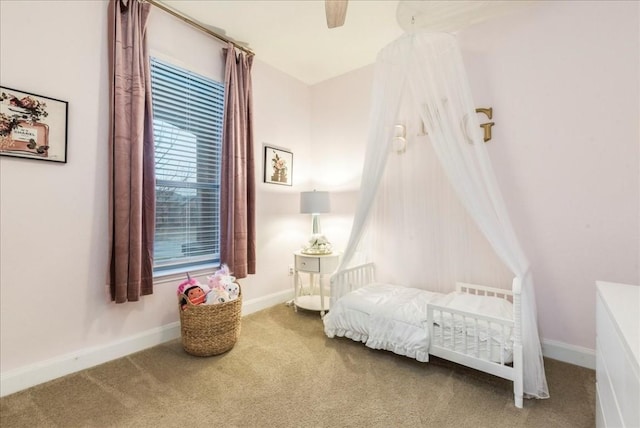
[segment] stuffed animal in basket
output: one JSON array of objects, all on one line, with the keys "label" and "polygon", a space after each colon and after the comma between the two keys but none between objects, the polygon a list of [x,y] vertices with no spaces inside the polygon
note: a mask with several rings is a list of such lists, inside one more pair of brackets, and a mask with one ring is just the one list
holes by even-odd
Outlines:
[{"label": "stuffed animal in basket", "polygon": [[223,303],[237,298],[239,294],[239,288],[235,281],[235,277],[231,275],[229,268],[226,264],[222,264],[220,269],[213,274],[212,276],[208,277],[208,285],[212,292],[210,294],[207,302],[208,304],[210,299],[213,303]]},{"label": "stuffed animal in basket", "polygon": [[187,280],[182,282],[178,287],[177,293],[180,305],[183,310],[186,309],[188,303],[187,300],[193,305],[199,305],[205,303],[207,299],[207,295],[212,291],[209,287],[201,285],[196,279],[192,278],[187,274]]},{"label": "stuffed animal in basket", "polygon": [[229,295],[226,290],[221,288],[217,288],[210,291],[212,292],[208,294],[206,304],[213,304],[224,303],[231,300]]},{"label": "stuffed animal in basket", "polygon": [[237,299],[239,295],[240,291],[239,285],[235,282],[229,282],[224,284],[225,289],[229,296],[229,299],[232,300]]}]

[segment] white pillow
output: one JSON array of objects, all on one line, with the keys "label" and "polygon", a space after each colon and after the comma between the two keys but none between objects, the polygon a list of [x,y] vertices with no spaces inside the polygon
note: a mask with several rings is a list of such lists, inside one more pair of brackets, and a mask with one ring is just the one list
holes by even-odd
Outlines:
[{"label": "white pillow", "polygon": [[[509,320],[513,320],[513,304],[506,299],[490,296],[483,296],[460,292],[453,292],[434,302],[435,304],[460,311],[469,313],[471,317],[476,314]],[[503,328],[503,324],[499,324],[494,322],[487,323],[487,321],[482,320],[477,323],[479,338],[484,341],[490,336],[494,341],[501,342],[503,337],[511,341],[512,328]],[[467,335],[474,336],[476,333],[476,325],[473,318],[464,317],[464,321],[456,315],[453,318],[455,328],[460,329],[466,326]],[[446,312],[441,313],[437,311],[434,318],[435,324],[440,324],[442,320],[443,327],[447,327],[451,321],[451,314]]]},{"label": "white pillow", "polygon": [[451,292],[435,303],[449,308],[488,316],[513,320],[513,307],[512,303],[505,299],[492,296],[483,296],[460,292]]}]

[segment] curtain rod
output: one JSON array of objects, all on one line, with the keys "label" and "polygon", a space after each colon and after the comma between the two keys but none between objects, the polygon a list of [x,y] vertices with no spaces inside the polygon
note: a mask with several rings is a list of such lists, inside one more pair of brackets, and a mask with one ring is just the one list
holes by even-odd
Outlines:
[{"label": "curtain rod", "polygon": [[231,43],[237,48],[247,53],[247,54],[254,55],[254,52],[250,49],[246,47],[240,45],[224,36],[217,33],[207,28],[183,14],[171,8],[156,0],[142,0],[174,16],[183,21],[189,25],[194,27],[202,31],[207,34],[227,43]]}]

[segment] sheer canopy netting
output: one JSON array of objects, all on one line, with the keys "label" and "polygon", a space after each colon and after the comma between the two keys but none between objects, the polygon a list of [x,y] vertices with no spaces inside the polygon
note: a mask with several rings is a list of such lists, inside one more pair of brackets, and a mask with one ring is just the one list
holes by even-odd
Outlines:
[{"label": "sheer canopy netting", "polygon": [[522,328],[524,363],[524,392],[528,397],[545,398],[549,397],[537,327],[534,287],[529,265],[515,234],[495,178],[481,132],[457,40],[451,34],[431,33],[411,33],[400,38],[379,52],[376,64],[369,132],[359,200],[350,237],[338,271],[363,261],[374,261],[379,280],[442,292],[453,291],[456,280],[507,286],[515,274],[514,284],[522,284]]}]

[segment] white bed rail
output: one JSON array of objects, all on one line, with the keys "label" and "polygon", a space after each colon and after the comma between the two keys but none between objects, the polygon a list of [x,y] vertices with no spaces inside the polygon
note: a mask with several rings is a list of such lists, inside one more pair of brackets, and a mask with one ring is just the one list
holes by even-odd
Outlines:
[{"label": "white bed rail", "polygon": [[[511,320],[467,312],[433,304],[428,304],[428,320],[431,330],[431,352],[435,347],[448,350],[503,366],[512,361],[506,351],[511,354],[512,347],[514,322]],[[512,375],[505,372],[503,377],[513,380]]]},{"label": "white bed rail", "polygon": [[456,282],[456,291],[471,294],[483,296],[495,297],[504,299],[513,302],[513,296],[514,294],[512,290],[501,289],[497,288],[479,285],[460,282]]},{"label": "white bed rail", "polygon": [[[520,280],[515,278],[512,290],[508,290],[464,283],[456,283],[456,291],[472,294],[505,299],[513,303],[513,320],[494,317],[457,310],[430,303],[427,308],[427,318],[431,340],[429,354],[510,380],[514,382],[514,399],[516,407],[523,408],[523,369],[521,333]],[[505,350],[511,350],[511,364],[507,363]]]},{"label": "white bed rail", "polygon": [[333,307],[338,299],[349,292],[375,281],[375,269],[373,263],[366,263],[336,272],[330,278],[331,304]]}]

